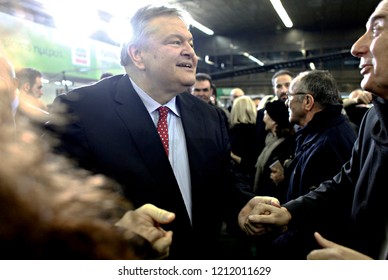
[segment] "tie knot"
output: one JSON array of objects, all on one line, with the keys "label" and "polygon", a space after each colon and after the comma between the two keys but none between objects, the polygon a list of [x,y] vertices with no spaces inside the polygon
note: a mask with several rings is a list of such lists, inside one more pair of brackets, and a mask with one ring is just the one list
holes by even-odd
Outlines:
[{"label": "tie knot", "polygon": [[158,108],[159,113],[162,118],[163,115],[163,117],[168,115],[169,108],[165,106],[162,106]]}]

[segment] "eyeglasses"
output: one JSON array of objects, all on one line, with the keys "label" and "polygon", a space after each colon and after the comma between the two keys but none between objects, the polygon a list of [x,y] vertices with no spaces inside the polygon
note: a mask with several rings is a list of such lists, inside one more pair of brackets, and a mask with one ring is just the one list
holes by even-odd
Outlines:
[{"label": "eyeglasses", "polygon": [[287,94],[286,92],[287,100],[289,100],[291,96],[302,95],[307,95],[308,93],[301,92],[291,93],[288,92]]}]

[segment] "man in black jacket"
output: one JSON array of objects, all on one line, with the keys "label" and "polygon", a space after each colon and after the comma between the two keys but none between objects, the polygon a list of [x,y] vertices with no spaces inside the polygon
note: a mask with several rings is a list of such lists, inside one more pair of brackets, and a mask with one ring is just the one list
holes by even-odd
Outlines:
[{"label": "man in black jacket", "polygon": [[[388,66],[388,59],[386,51],[388,47],[388,0],[382,0],[367,22],[367,30],[353,46],[351,51],[354,56],[360,58],[360,67],[363,78],[361,85],[363,89],[368,91],[375,95],[373,106],[367,113],[360,127],[358,138],[355,143],[351,158],[333,179],[324,182],[316,189],[281,206],[274,202],[270,205],[263,204],[256,201],[258,197],[251,200],[240,213],[239,218],[240,225],[247,234],[261,234],[277,227],[300,227],[304,224],[319,225],[324,218],[335,209],[337,215],[346,215],[350,220],[350,233],[342,246],[324,239],[321,235],[315,233],[316,241],[324,248],[312,251],[308,256],[309,259],[388,259],[388,205],[386,201],[388,190],[386,183],[386,174],[388,167],[388,75],[386,70]],[[268,215],[259,215],[264,212]]]}]

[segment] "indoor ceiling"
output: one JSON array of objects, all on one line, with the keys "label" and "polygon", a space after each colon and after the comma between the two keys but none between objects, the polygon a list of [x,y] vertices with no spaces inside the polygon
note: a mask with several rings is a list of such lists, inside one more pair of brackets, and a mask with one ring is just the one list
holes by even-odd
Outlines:
[{"label": "indoor ceiling", "polygon": [[[168,2],[179,5],[189,11],[195,20],[214,30],[215,34],[219,35],[230,36],[237,35],[244,32],[274,32],[285,28],[283,24],[273,8],[269,0],[173,0]],[[282,0],[283,5],[287,11],[294,24],[294,28],[309,31],[318,31],[326,29],[353,27],[355,26],[364,27],[367,19],[380,0]]]},{"label": "indoor ceiling", "polygon": [[[329,54],[328,59],[332,59],[344,53],[349,56],[349,50],[354,42],[365,30],[366,21],[377,5],[381,0],[281,0],[294,24],[291,29],[286,28],[273,8],[269,0],[196,0],[192,1],[184,0],[169,1],[189,10],[194,19],[210,28],[216,33],[212,36],[208,36],[197,30],[192,30],[196,40],[197,54],[201,57],[209,56],[209,60],[215,62],[216,67],[202,65],[203,71],[218,73],[213,77],[223,77],[230,76],[227,72],[232,72],[237,76],[239,69],[252,68],[261,71],[265,71],[272,66],[260,67],[242,55],[243,52],[248,52],[265,63],[266,65],[280,62],[299,61],[311,57],[316,57]],[[333,52],[335,56],[330,56]]]},{"label": "indoor ceiling", "polygon": [[[198,70],[211,73],[215,79],[220,79],[252,73],[272,70],[278,68],[297,66],[310,61],[324,63],[331,60],[331,65],[336,68],[357,67],[349,54],[349,50],[356,39],[364,32],[366,21],[377,5],[381,0],[281,0],[284,6],[293,22],[294,26],[289,29],[285,27],[273,8],[269,0],[170,0],[169,3],[177,5],[188,11],[195,20],[210,28],[215,32],[214,36],[209,36],[192,27],[197,55],[201,58]],[[53,24],[52,18],[43,11],[40,4],[33,0],[0,0],[0,11],[5,13],[16,14],[21,11],[29,16],[28,18],[38,23],[49,25]],[[242,54],[247,52],[265,63],[264,67],[257,65]],[[94,39],[109,42],[109,37],[102,32],[94,34]],[[134,0],[125,0],[126,4]],[[136,0],[136,5],[142,0]]]}]

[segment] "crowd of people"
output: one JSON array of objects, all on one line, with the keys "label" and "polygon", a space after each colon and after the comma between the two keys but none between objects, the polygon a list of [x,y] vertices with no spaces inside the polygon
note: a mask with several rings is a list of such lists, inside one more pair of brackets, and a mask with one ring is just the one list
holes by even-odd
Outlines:
[{"label": "crowd of people", "polygon": [[[105,75],[97,82],[58,96],[48,108],[40,99],[42,92],[42,73],[33,68],[15,69],[3,54],[0,59],[0,154],[8,161],[0,166],[0,229],[1,259],[218,259],[231,258],[280,259],[388,259],[388,222],[384,171],[388,163],[387,117],[388,77],[385,73],[387,37],[388,0],[382,0],[368,21],[366,32],[354,43],[351,53],[359,58],[362,76],[361,90],[356,90],[345,100],[341,99],[335,79],[328,70],[312,70],[295,74],[283,68],[272,76],[273,96],[261,100],[259,106],[240,88],[232,89],[230,107],[226,108],[217,103],[216,87],[208,73],[195,73],[198,61],[185,13],[175,7],[147,6],[139,9],[131,19],[133,36],[122,46],[120,62],[125,70],[125,75]],[[221,238],[224,229],[246,247],[236,255],[224,253],[235,248]],[[354,106],[364,109],[356,119],[347,115]]]}]

